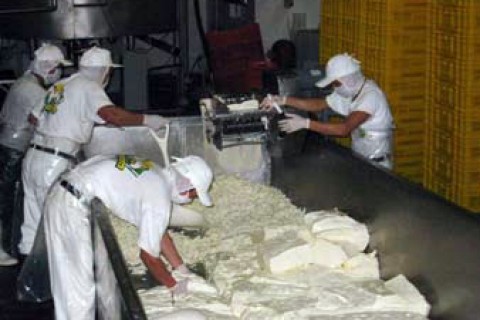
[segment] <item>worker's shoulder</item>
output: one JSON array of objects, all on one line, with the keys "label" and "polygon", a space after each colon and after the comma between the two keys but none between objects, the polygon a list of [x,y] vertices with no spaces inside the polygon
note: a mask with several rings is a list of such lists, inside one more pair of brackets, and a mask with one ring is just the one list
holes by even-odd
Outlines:
[{"label": "worker's shoulder", "polygon": [[375,98],[385,98],[385,93],[375,81],[368,79],[370,80],[367,80],[363,89],[362,90],[361,95],[364,99]]},{"label": "worker's shoulder", "polygon": [[64,85],[67,90],[73,90],[81,92],[84,91],[86,92],[94,90],[103,90],[103,89],[99,84],[92,80],[88,79],[88,78],[77,73],[67,78],[63,79],[56,84]]}]

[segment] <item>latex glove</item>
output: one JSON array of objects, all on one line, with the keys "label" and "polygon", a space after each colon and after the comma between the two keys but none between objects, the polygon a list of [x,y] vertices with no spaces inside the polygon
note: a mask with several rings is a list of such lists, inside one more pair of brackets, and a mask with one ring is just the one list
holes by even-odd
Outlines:
[{"label": "latex glove", "polygon": [[169,122],[167,119],[158,115],[144,115],[143,121],[143,125],[147,126],[155,131],[157,131],[166,126]]},{"label": "latex glove", "polygon": [[260,105],[260,109],[266,110],[269,111],[274,110],[276,109],[274,105],[276,104],[279,106],[285,105],[286,103],[286,96],[272,95],[268,94],[263,100]]},{"label": "latex glove", "polygon": [[175,270],[179,272],[181,274],[187,276],[191,276],[192,274],[192,273],[185,264],[181,264],[183,265],[178,266]]},{"label": "latex glove", "polygon": [[175,286],[169,289],[173,296],[179,296],[188,294],[188,287],[189,279],[187,278],[179,280],[178,280]]},{"label": "latex glove", "polygon": [[286,119],[282,120],[279,121],[279,126],[280,130],[285,132],[290,133],[303,129],[308,129],[310,125],[310,119],[294,114],[286,114]]},{"label": "latex glove", "polygon": [[175,269],[173,270],[172,275],[175,279],[181,280],[181,279],[193,277],[194,275],[186,266],[185,264],[182,264]]}]

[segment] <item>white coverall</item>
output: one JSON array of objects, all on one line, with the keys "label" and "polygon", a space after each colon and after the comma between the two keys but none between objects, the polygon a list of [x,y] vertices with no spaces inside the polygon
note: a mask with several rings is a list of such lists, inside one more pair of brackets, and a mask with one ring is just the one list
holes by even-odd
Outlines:
[{"label": "white coverall", "polygon": [[1,123],[0,144],[9,148],[14,149],[23,153],[27,150],[33,133],[33,127],[28,121],[28,115],[38,103],[43,101],[46,91],[37,78],[30,71],[26,71],[11,87],[2,108],[0,115]]},{"label": "white coverall", "polygon": [[[48,90],[40,117],[38,126],[32,139],[32,144],[45,148],[53,149],[73,157],[79,150],[81,145],[89,141],[93,127],[95,123],[104,123],[97,113],[100,108],[107,105],[113,105],[100,84],[87,78],[79,72],[58,82]],[[50,187],[63,172],[74,165],[74,161],[70,160],[59,154],[54,154],[30,147],[25,157],[22,167],[22,178],[24,186],[24,222],[22,226],[22,239],[19,245],[19,251],[23,254],[29,254],[32,247],[40,219],[45,198]]]},{"label": "white coverall", "polygon": [[367,79],[360,93],[353,102],[349,99],[347,99],[334,92],[326,97],[326,102],[330,108],[341,115],[346,116],[355,111],[362,111],[371,115],[367,120],[351,133],[352,141],[352,150],[367,158],[371,161],[389,169],[393,167],[392,142],[393,119],[388,102],[383,92],[374,81]]},{"label": "white coverall", "polygon": [[[162,169],[152,162],[130,157],[136,161],[123,161],[121,157],[97,156],[82,163],[61,177],[54,185],[45,202],[45,231],[52,291],[55,307],[56,320],[67,319],[95,319],[95,286],[93,267],[89,201],[94,197],[98,197],[117,216],[139,227],[138,246],[154,257],[160,257],[160,243],[169,222],[171,207],[171,187]],[[97,276],[105,282],[97,284],[99,305],[102,318],[116,319],[115,308],[118,302],[114,300],[115,282],[103,276]],[[105,274],[105,269],[109,265],[105,250],[101,248],[96,253],[97,274]],[[60,181],[66,181],[82,194],[79,199],[61,185]]]},{"label": "white coverall", "polygon": [[[0,227],[0,234],[2,234],[1,229],[6,230],[6,235],[11,238],[10,230],[17,235],[16,226],[22,218],[13,215],[14,208],[16,184],[21,176],[21,167],[23,156],[28,147],[31,138],[33,133],[33,127],[28,121],[28,115],[40,101],[43,101],[46,91],[37,78],[33,75],[31,71],[26,71],[10,88],[0,113],[0,217],[2,220]],[[3,252],[0,252],[0,259],[7,257]],[[17,241],[11,239],[11,245]],[[8,249],[14,251],[12,247]]]}]

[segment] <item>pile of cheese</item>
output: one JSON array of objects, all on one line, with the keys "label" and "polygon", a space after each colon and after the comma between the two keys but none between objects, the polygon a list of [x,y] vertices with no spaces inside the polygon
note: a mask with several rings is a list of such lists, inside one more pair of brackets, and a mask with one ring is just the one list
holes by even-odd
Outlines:
[{"label": "pile of cheese", "polygon": [[[185,309],[199,311],[199,319],[425,319],[430,307],[418,290],[402,275],[386,281],[380,280],[378,263],[374,252],[365,253],[369,238],[367,227],[336,210],[305,213],[296,207],[278,190],[263,185],[255,184],[230,176],[221,176],[216,178],[211,191],[215,206],[208,209],[195,202],[188,207],[203,214],[207,224],[200,236],[195,237],[179,232],[171,233],[179,251],[187,265],[203,265],[207,274],[206,279],[196,276],[190,278],[189,295],[177,297],[174,303],[168,290],[160,286],[138,292],[149,319],[162,319],[172,312]],[[138,258],[137,230],[117,219],[113,219],[120,245],[132,272],[137,273],[146,271]]]}]

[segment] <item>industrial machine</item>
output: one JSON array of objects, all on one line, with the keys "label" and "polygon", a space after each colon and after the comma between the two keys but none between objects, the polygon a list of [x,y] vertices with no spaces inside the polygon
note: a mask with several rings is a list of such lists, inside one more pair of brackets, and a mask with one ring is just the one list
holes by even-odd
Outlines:
[{"label": "industrial machine", "polygon": [[207,142],[215,145],[218,150],[234,146],[248,144],[259,144],[266,143],[272,132],[271,122],[273,118],[272,113],[260,110],[258,101],[254,95],[229,94],[216,94],[212,98],[200,100],[200,105],[204,129]]}]

